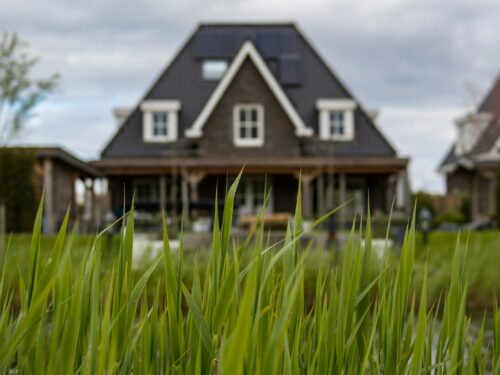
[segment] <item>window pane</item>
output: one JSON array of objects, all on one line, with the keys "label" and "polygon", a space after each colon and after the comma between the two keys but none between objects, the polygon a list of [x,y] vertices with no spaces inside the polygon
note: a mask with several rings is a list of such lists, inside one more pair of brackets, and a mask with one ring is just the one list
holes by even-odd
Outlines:
[{"label": "window pane", "polygon": [[154,112],[153,117],[155,125],[156,124],[166,124],[168,121],[168,113],[164,112]]},{"label": "window pane", "polygon": [[242,109],[241,108],[239,116],[240,120],[240,122],[245,122],[246,118],[246,110]]},{"label": "window pane", "polygon": [[257,111],[256,109],[252,109],[251,112],[251,121],[253,122],[257,122]]},{"label": "window pane", "polygon": [[168,135],[168,121],[169,119],[168,112],[154,112],[153,115],[153,135],[155,136],[159,136],[163,137]]},{"label": "window pane", "polygon": [[344,112],[342,111],[331,111],[329,114],[330,125],[329,130],[330,128],[330,133],[332,136],[335,135],[343,135],[344,133]]},{"label": "window pane", "polygon": [[241,125],[240,123],[240,137],[241,139],[245,139],[246,137],[246,127]]},{"label": "window pane", "polygon": [[251,129],[251,138],[253,139],[257,139],[258,137],[258,130],[257,126],[252,126]]},{"label": "window pane", "polygon": [[202,62],[202,78],[205,80],[219,80],[223,76],[226,71],[228,67],[228,62],[224,60],[206,60]]},{"label": "window pane", "polygon": [[157,185],[151,182],[139,182],[135,184],[135,189],[134,194],[135,192],[136,200],[139,202],[149,202],[154,201],[158,199],[158,196]]}]

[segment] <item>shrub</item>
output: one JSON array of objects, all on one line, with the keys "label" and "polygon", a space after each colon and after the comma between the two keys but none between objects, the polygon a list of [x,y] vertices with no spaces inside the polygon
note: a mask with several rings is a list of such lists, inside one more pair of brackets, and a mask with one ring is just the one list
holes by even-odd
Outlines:
[{"label": "shrub", "polygon": [[30,230],[36,210],[36,190],[34,178],[34,166],[35,160],[34,156],[31,152],[12,148],[0,148],[0,204],[4,204],[6,208],[7,232],[22,232]]}]

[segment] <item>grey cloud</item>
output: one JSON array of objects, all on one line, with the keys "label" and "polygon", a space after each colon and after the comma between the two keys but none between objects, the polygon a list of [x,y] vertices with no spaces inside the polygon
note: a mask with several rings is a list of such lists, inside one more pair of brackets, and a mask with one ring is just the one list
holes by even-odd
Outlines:
[{"label": "grey cloud", "polygon": [[[60,92],[41,106],[27,139],[36,142],[61,143],[87,157],[96,157],[115,127],[111,112],[113,106],[135,104],[200,21],[277,20],[296,21],[341,79],[365,107],[382,109],[380,126],[401,153],[412,156],[412,179],[416,187],[426,187],[436,190],[442,189],[442,181],[435,171],[437,164],[454,136],[453,119],[466,105],[469,99],[464,84],[468,80],[484,92],[500,69],[500,35],[497,31],[500,20],[500,3],[488,0],[365,0],[361,1],[233,0],[201,1],[119,0],[97,1],[31,0],[19,2],[0,0],[0,24],[4,30],[14,30],[31,43],[33,51],[42,58],[37,74],[47,74],[57,70],[62,76]],[[437,139],[429,151],[429,130]]]}]

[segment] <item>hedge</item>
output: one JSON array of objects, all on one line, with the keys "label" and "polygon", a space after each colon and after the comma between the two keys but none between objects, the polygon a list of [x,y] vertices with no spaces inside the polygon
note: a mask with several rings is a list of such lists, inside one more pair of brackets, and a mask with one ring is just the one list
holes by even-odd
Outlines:
[{"label": "hedge", "polygon": [[36,213],[37,197],[37,191],[34,174],[35,158],[32,152],[25,150],[0,148],[0,204],[4,204],[6,208],[6,224],[7,232],[24,232],[30,230]]}]

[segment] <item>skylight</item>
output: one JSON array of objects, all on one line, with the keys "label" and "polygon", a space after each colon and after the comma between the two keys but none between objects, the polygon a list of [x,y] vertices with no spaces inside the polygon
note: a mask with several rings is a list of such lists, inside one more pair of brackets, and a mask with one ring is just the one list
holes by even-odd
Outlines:
[{"label": "skylight", "polygon": [[208,60],[204,60],[202,64],[202,78],[205,80],[220,80],[228,68],[228,62],[225,60],[214,60],[210,59]]}]

